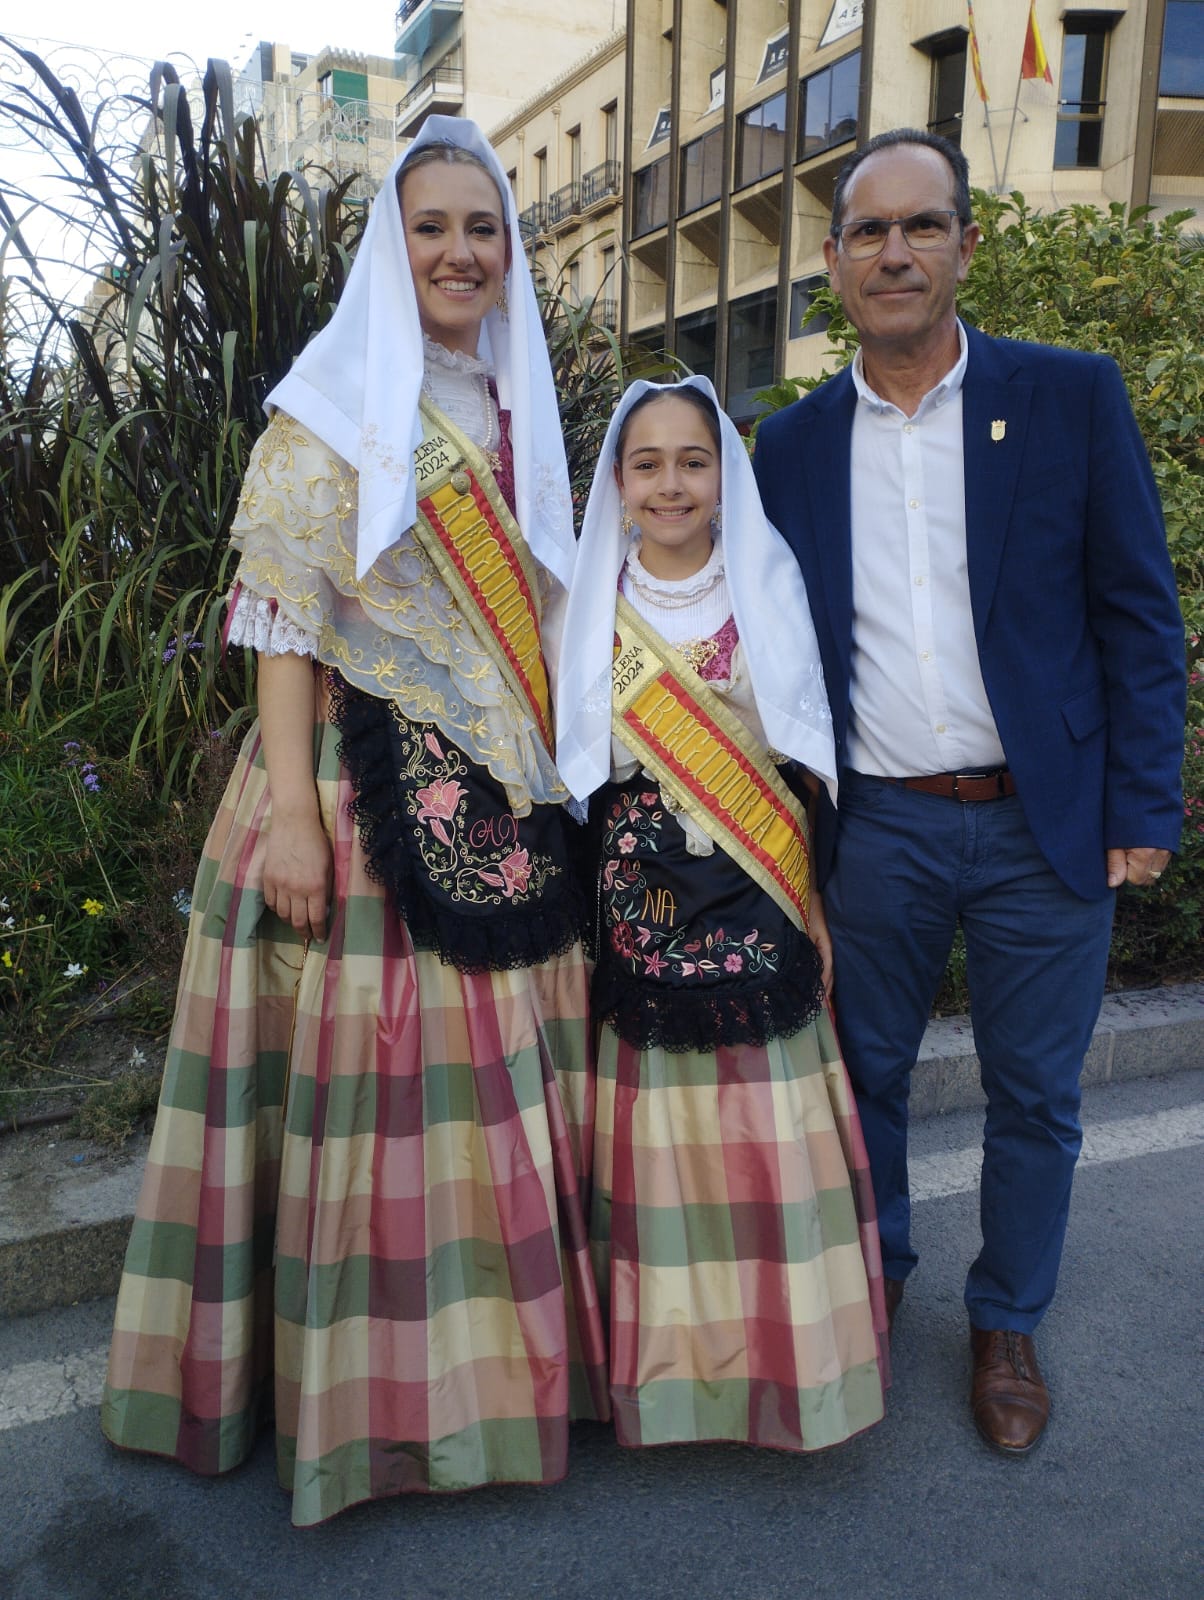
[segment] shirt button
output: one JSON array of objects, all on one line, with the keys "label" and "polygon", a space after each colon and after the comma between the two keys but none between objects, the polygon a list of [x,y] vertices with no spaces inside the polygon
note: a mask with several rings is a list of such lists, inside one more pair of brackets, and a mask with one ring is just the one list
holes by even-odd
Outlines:
[{"label": "shirt button", "polygon": [[918,499],[911,499],[908,503],[910,509],[916,509],[919,507],[920,503]]},{"label": "shirt button", "polygon": [[920,660],[923,662],[927,662],[931,659],[930,652],[926,651],[920,652]]},{"label": "shirt button", "polygon": [[922,587],[925,583],[925,578],[922,576],[915,576],[914,582],[917,587]]},{"label": "shirt button", "polygon": [[914,431],[914,424],[908,423],[904,425],[903,430],[905,434],[912,434]]},{"label": "shirt button", "polygon": [[935,730],[937,734],[944,734],[947,730],[947,726],[943,723],[936,725]]}]

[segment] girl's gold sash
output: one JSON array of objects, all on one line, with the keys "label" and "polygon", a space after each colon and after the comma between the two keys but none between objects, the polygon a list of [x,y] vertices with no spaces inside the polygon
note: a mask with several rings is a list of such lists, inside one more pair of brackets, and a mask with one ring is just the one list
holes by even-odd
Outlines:
[{"label": "girl's gold sash", "polygon": [[803,931],[807,931],[809,860],[805,818],[802,806],[783,781],[763,748],[759,748],[740,721],[690,666],[647,625],[621,595],[617,599],[614,665],[612,671],[612,719],[614,732],[658,780],[663,790],[725,849]]},{"label": "girl's gold sash", "polygon": [[498,488],[486,456],[441,413],[424,399],[421,405],[423,439],[416,453],[415,466],[419,516],[414,530],[461,610],[508,683],[529,709],[549,752],[553,751],[553,730],[547,674],[540,643],[540,607],[537,575],[524,539]]}]

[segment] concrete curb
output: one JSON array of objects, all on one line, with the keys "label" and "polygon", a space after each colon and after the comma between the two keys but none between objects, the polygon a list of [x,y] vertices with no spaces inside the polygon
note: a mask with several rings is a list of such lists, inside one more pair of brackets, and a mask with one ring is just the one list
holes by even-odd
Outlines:
[{"label": "concrete curb", "polygon": [[[99,1153],[88,1143],[66,1139],[54,1130],[0,1136],[0,1316],[22,1315],[116,1293],[149,1141],[145,1136],[133,1139],[117,1153]],[[1134,991],[1106,996],[1084,1068],[1083,1083],[1091,1085],[1197,1068],[1204,1064],[1204,982],[1151,991]],[[911,1103],[913,1116],[926,1117],[983,1105],[969,1018],[949,1018],[930,1023],[913,1076]]]}]

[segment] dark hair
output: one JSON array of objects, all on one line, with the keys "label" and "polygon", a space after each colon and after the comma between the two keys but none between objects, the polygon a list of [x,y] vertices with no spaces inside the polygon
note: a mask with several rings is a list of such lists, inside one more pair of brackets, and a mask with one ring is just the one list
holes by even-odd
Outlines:
[{"label": "dark hair", "polygon": [[954,182],[954,206],[960,226],[964,229],[972,220],[968,161],[960,148],[944,137],[924,130],[898,127],[875,136],[849,156],[839,171],[834,191],[830,231],[834,237],[842,221],[847,190],[856,171],[867,158],[883,150],[910,145],[922,146],[933,150],[943,157],[951,170]]},{"label": "dark hair", "polygon": [[621,467],[624,445],[632,419],[647,405],[665,398],[680,398],[694,407],[704,419],[717,454],[722,455],[722,438],[720,422],[717,410],[710,397],[692,385],[679,386],[667,385],[656,385],[649,389],[631,404],[621,423],[615,446],[615,465]]},{"label": "dark hair", "polygon": [[411,172],[425,165],[438,163],[472,165],[485,174],[497,192],[501,206],[503,224],[507,219],[506,196],[495,174],[483,160],[471,150],[450,141],[438,140],[420,146],[405,157],[396,175],[395,186],[399,204],[402,203],[404,181]]}]

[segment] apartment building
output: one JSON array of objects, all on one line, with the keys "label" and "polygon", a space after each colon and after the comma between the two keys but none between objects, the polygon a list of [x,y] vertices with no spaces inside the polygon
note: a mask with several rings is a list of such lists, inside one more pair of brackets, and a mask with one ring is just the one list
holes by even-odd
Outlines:
[{"label": "apartment building", "polygon": [[626,75],[626,34],[618,30],[489,131],[516,194],[522,226],[537,274],[575,305],[590,303],[595,319],[612,329],[619,328],[623,244],[624,94]]},{"label": "apartment building", "polygon": [[665,342],[693,368],[711,375],[734,416],[752,415],[755,393],[779,376],[819,371],[825,342],[802,322],[815,286],[824,281],[822,253],[836,173],[857,142],[895,125],[930,127],[961,143],[979,187],[1022,191],[1035,206],[1122,202],[1204,210],[1204,4],[1199,0],[1118,0],[1106,7],[1067,0],[1037,0],[1035,11],[1049,76],[1021,77],[1030,8],[1020,0],[974,0],[980,69],[975,73],[966,0],[628,0],[624,226],[628,267],[621,325],[629,336],[654,346]]},{"label": "apartment building", "polygon": [[396,16],[396,51],[405,88],[398,110],[398,134],[410,138],[431,111],[470,117],[484,128],[491,128],[625,24],[625,0],[466,0],[401,0]]},{"label": "apartment building", "polygon": [[259,120],[268,171],[320,169],[337,180],[353,175],[351,195],[362,198],[372,195],[403,143],[397,128],[397,106],[402,90],[402,65],[396,58],[367,55],[329,46],[311,55],[292,51],[287,43],[263,41],[256,47],[235,83],[236,111],[251,111]]}]

